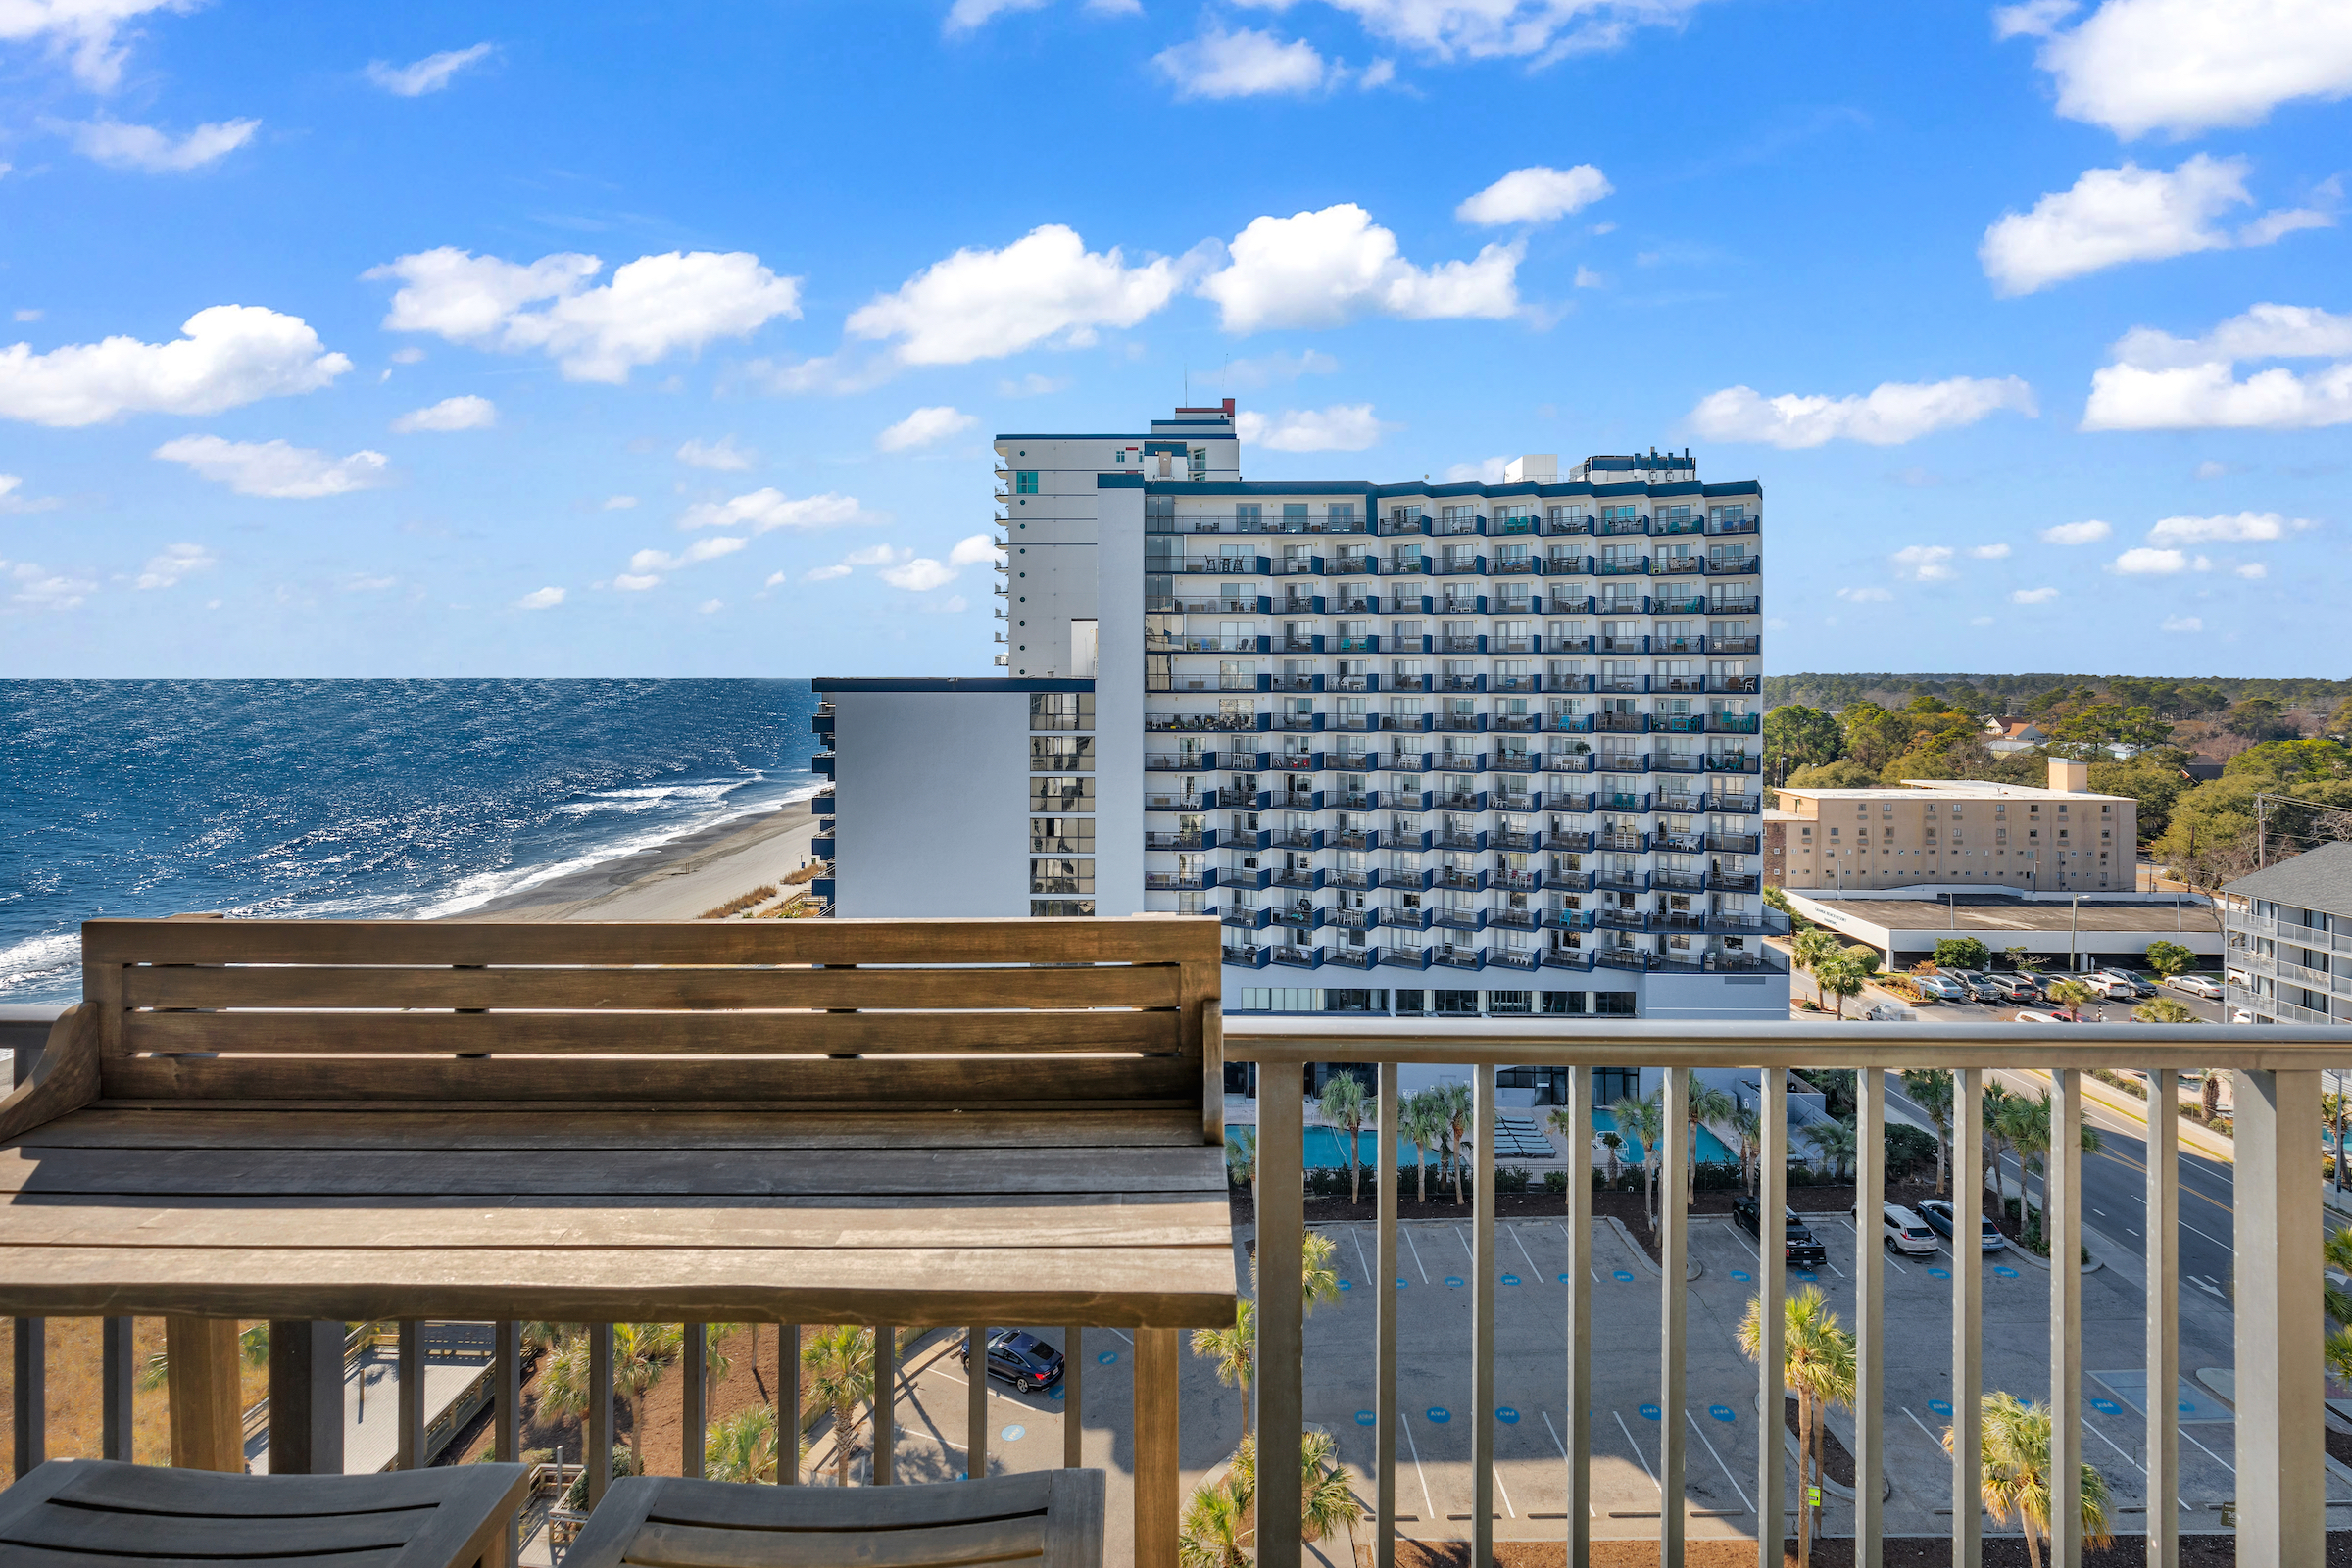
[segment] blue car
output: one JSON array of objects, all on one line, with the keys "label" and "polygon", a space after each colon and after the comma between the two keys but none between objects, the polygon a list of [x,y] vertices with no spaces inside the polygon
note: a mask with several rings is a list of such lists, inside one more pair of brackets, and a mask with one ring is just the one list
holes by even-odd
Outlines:
[{"label": "blue car", "polygon": [[[1005,1329],[991,1334],[988,1342],[987,1374],[1008,1383],[1021,1392],[1040,1392],[1062,1379],[1065,1359],[1054,1348],[1025,1331]],[[961,1354],[961,1362],[968,1370],[970,1355],[968,1338]]]},{"label": "blue car", "polygon": [[[1955,1235],[1954,1205],[1946,1200],[1928,1199],[1911,1205],[1929,1226],[1947,1239]],[[1980,1248],[1981,1251],[1998,1251],[2005,1248],[2006,1240],[1991,1217],[1981,1215],[1982,1230]]]}]

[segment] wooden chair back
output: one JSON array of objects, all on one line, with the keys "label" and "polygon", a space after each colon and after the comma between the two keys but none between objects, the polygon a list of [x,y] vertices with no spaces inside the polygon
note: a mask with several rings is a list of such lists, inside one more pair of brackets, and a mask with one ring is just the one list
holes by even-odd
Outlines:
[{"label": "wooden chair back", "polygon": [[1101,1470],[1063,1469],[942,1484],[839,1490],[810,1487],[781,1488],[667,1478],[628,1478],[616,1482],[564,1556],[564,1568],[621,1568],[628,1564],[661,1564],[667,1568],[956,1568],[976,1564],[1018,1564],[1036,1568],[1102,1568],[1105,1480]]},{"label": "wooden chair back", "polygon": [[525,1465],[489,1463],[360,1476],[250,1476],[106,1461],[57,1459],[44,1462],[0,1494],[0,1559],[15,1568],[91,1568],[95,1564],[203,1560],[211,1568],[330,1563],[342,1568],[502,1568],[509,1526],[529,1489]]},{"label": "wooden chair back", "polygon": [[1218,928],[1207,918],[1136,919],[848,920],[567,923],[179,919],[89,921],[83,928],[84,993],[95,1034],[100,1095],[109,1102],[554,1106],[636,1102],[650,1109],[1195,1110],[1208,1139],[1221,1140],[1222,1065],[1217,1037]]}]

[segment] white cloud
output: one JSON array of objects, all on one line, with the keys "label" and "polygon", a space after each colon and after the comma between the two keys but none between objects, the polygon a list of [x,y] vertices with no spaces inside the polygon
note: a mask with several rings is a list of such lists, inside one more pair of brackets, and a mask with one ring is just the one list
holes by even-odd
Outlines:
[{"label": "white cloud", "polygon": [[192,172],[220,160],[248,142],[261,123],[255,119],[201,124],[177,139],[157,127],[101,120],[65,125],[78,153],[106,167],[155,173]]},{"label": "white cloud", "polygon": [[566,597],[566,590],[557,586],[546,586],[525,595],[514,603],[515,608],[528,611],[552,609],[563,604]]},{"label": "white cloud", "polygon": [[2289,531],[2305,531],[2314,525],[2307,519],[2288,519],[2276,513],[2244,513],[2204,517],[2175,516],[2162,519],[2151,528],[2148,538],[2151,543],[2166,545],[2273,542],[2284,538]]},{"label": "white cloud", "polygon": [[1612,194],[1614,188],[1597,168],[1586,163],[1563,171],[1540,165],[1512,171],[1457,206],[1455,216],[1460,221],[1485,226],[1548,223]]},{"label": "white cloud", "polygon": [[2059,590],[2054,587],[2042,587],[2038,588],[2014,590],[2009,596],[2012,603],[2020,605],[2035,605],[2048,603],[2059,597]]},{"label": "white cloud", "polygon": [[1603,275],[1580,265],[1574,273],[1573,286],[1579,288],[1597,288],[1605,286],[1605,279]]},{"label": "white cloud", "polygon": [[1320,410],[1287,410],[1274,418],[1254,412],[1242,412],[1235,421],[1240,442],[1288,452],[1362,451],[1378,443],[1384,427],[1370,403],[1333,406]]},{"label": "white cloud", "polygon": [[643,257],[616,268],[608,285],[586,286],[604,265],[596,257],[558,253],[526,266],[445,247],[399,258],[363,275],[401,282],[383,324],[387,330],[432,333],[454,342],[510,352],[539,349],[554,357],[567,379],[621,383],[635,367],[653,364],[678,351],[698,351],[715,338],[746,336],[774,318],[799,318],[800,278],[776,276],[751,253],[678,252]]},{"label": "white cloud", "polygon": [[2230,470],[2227,466],[2213,460],[2207,460],[2200,463],[2191,475],[2198,480],[2209,480],[2226,476]]},{"label": "white cloud", "polygon": [[2132,165],[2086,171],[2070,190],[2043,196],[2028,214],[2007,213],[1988,228],[1978,253],[1985,274],[2004,297],[2030,293],[2067,279],[2130,262],[2158,260],[2205,250],[2267,245],[2299,229],[2332,224],[2333,218],[2313,208],[2275,212],[2232,233],[2217,224],[2226,210],[2251,201],[2244,181],[2250,166],[2244,159],[2218,160],[2200,153],[2169,172]]},{"label": "white cloud", "polygon": [[2172,617],[2163,621],[2160,627],[2162,631],[2170,633],[2200,633],[2204,628],[2202,620],[2196,617]]},{"label": "white cloud", "polygon": [[166,546],[164,551],[150,558],[134,583],[134,589],[145,591],[169,589],[175,586],[188,575],[211,568],[218,564],[218,557],[204,545],[193,543],[176,543]]},{"label": "white cloud", "polygon": [[918,557],[898,565],[884,568],[878,573],[883,581],[893,587],[911,592],[927,592],[954,580],[958,574],[956,569],[933,559]]},{"label": "white cloud", "polygon": [[2338,99],[2352,92],[2352,12],[2338,0],[2108,0],[2070,32],[2054,31],[2055,13],[2037,26],[2013,29],[2046,34],[2036,62],[2057,80],[2059,114],[2106,127],[2128,140],[2160,128],[2180,137],[2208,128],[2257,124],[2280,104],[2303,98]]},{"label": "white cloud", "polygon": [[1984,560],[1997,560],[2007,558],[2012,552],[2012,547],[2004,542],[1968,547],[1968,555],[1974,559]]},{"label": "white cloud", "polygon": [[1951,563],[1956,553],[1951,547],[1936,545],[1910,545],[1891,554],[1890,561],[1896,575],[1922,582],[1952,580],[1958,575]]},{"label": "white cloud", "polygon": [[122,40],[122,29],[134,20],[159,12],[182,12],[193,9],[194,0],[12,0],[0,6],[0,41],[42,41],[52,54],[66,57],[74,75],[83,85],[97,91],[109,91],[119,83],[126,48]]},{"label": "white cloud", "polygon": [[33,563],[19,563],[12,568],[11,577],[15,585],[13,600],[33,610],[61,612],[78,608],[97,586],[94,581],[53,572]]},{"label": "white cloud", "polygon": [[2049,37],[2059,23],[2079,9],[2079,0],[2023,0],[2023,3],[1994,8],[1993,16],[1995,40],[2000,41],[2019,36]]},{"label": "white cloud", "polygon": [[2046,543],[2065,545],[2082,545],[2101,542],[2112,536],[2113,529],[2110,524],[2102,520],[2092,520],[2055,525],[2039,530],[2039,538]]},{"label": "white cloud", "polygon": [[629,571],[635,575],[667,572],[732,554],[746,547],[748,539],[735,536],[717,536],[697,541],[682,553],[673,554],[651,548],[636,551],[629,561]]},{"label": "white cloud", "polygon": [[0,474],[0,514],[21,514],[53,509],[61,503],[55,498],[31,498],[19,494],[23,485],[22,476]]},{"label": "white cloud", "polygon": [[36,356],[24,342],[0,350],[0,416],[59,428],[103,422],[130,413],[213,414],[269,397],[306,393],[324,387],[352,367],[346,355],[325,352],[315,331],[303,319],[258,307],[223,305],[199,311],[181,326],[182,337],[167,344],[149,344],[127,336],[111,337],[93,345],[67,345]]},{"label": "white cloud", "polygon": [[649,590],[659,585],[663,580],[659,574],[631,574],[625,573],[614,576],[612,586],[622,591],[637,592]]},{"label": "white cloud", "polygon": [[406,346],[393,352],[388,358],[395,364],[405,366],[420,363],[426,359],[426,353],[423,349],[414,346]]},{"label": "white cloud", "polygon": [[489,399],[474,395],[462,395],[448,398],[428,407],[413,411],[398,417],[390,427],[397,433],[440,432],[444,433],[492,428],[497,422],[497,408]]},{"label": "white cloud", "polygon": [[[2179,428],[2310,428],[2352,422],[2352,315],[2334,315],[2320,309],[2263,303],[2220,323],[2201,339],[2181,339],[2157,329],[2137,326],[2117,342],[2110,353],[2116,363],[2095,370],[2082,425],[2086,430]],[[2236,378],[2239,360],[2328,358],[2338,363],[2300,374],[2281,366]]]},{"label": "white cloud", "polygon": [[692,466],[718,471],[742,471],[751,467],[757,455],[737,448],[732,433],[715,442],[706,443],[699,439],[688,439],[675,451],[676,460]]},{"label": "white cloud", "polygon": [[876,438],[877,449],[886,452],[907,451],[930,446],[971,427],[977,422],[976,418],[949,405],[919,407],[905,418],[885,428]]},{"label": "white cloud", "polygon": [[2268,577],[2268,566],[2260,563],[2247,563],[2233,568],[2233,573],[2239,577],[2251,580],[2259,580]]},{"label": "white cloud", "polygon": [[843,564],[848,567],[883,566],[911,558],[913,553],[910,549],[884,544],[877,544],[852,551],[844,558]]},{"label": "white cloud", "polygon": [[203,478],[226,484],[238,494],[280,499],[315,499],[377,487],[389,481],[387,457],[367,449],[339,459],[320,451],[296,447],[281,439],[265,442],[237,442],[212,435],[191,435],[168,441],[153,451],[155,459],[184,464]]},{"label": "white cloud", "polygon": [[1391,84],[1396,79],[1396,72],[1395,64],[1391,59],[1376,59],[1357,78],[1358,89],[1367,91]]},{"label": "white cloud", "polygon": [[705,615],[714,614],[724,608],[724,601],[714,598],[704,601],[697,606],[697,613]]},{"label": "white cloud", "polygon": [[956,0],[943,24],[943,30],[950,33],[977,28],[999,15],[1038,9],[1046,4],[1048,0]]},{"label": "white cloud", "polygon": [[1891,601],[1893,595],[1883,587],[1868,586],[1864,587],[1842,587],[1835,590],[1835,597],[1846,601],[1859,603]]},{"label": "white cloud", "polygon": [[1231,31],[1211,23],[1195,38],[1154,55],[1152,64],[1174,84],[1179,99],[1219,99],[1315,91],[1334,81],[1337,71],[1304,39],[1284,42],[1268,31],[1245,28]]},{"label": "white cloud", "polygon": [[[851,575],[853,568],[845,564],[813,568],[804,574],[803,581],[809,582],[831,580]],[[775,586],[783,574],[777,573],[769,579],[769,586]]]},{"label": "white cloud", "polygon": [[634,509],[639,503],[639,497],[617,494],[608,498],[601,506],[600,510],[614,511]]},{"label": "white cloud", "polygon": [[1057,378],[1032,372],[1017,379],[1003,379],[998,384],[999,395],[1006,397],[1022,397],[1048,395],[1067,389],[1073,383],[1067,378]]},{"label": "white cloud", "polygon": [[367,77],[380,87],[399,96],[416,97],[444,89],[458,73],[489,56],[495,46],[484,42],[463,49],[436,53],[403,67],[395,67],[384,61],[371,61],[366,69]]},{"label": "white cloud", "polygon": [[1130,269],[1116,246],[1104,253],[1089,253],[1076,230],[1047,223],[1001,250],[963,249],[924,270],[892,294],[878,296],[849,316],[845,328],[856,338],[896,341],[896,357],[907,365],[953,365],[1007,355],[1041,344],[1056,347],[1089,347],[1102,327],[1129,328],[1166,305],[1183,279],[1178,262],[1163,257]]},{"label": "white cloud", "polygon": [[790,498],[770,486],[719,503],[701,503],[689,508],[678,524],[683,529],[746,527],[760,535],[779,528],[811,529],[854,524],[869,524],[886,520],[885,515],[865,511],[857,498],[829,492],[806,498]]},{"label": "white cloud", "polygon": [[1865,396],[1783,395],[1767,400],[1744,384],[1716,392],[1701,400],[1689,417],[1700,436],[1713,440],[1765,442],[1786,449],[1814,447],[1841,437],[1874,445],[1901,444],[1937,430],[1971,424],[1995,412],[2008,409],[2034,417],[2038,412],[2031,389],[2023,379],[2013,376],[1996,379],[1958,377],[1936,383],[1884,383]]},{"label": "white cloud", "polygon": [[1221,374],[1225,386],[1246,389],[1295,380],[1306,375],[1337,373],[1341,364],[1333,355],[1310,349],[1298,354],[1278,353],[1265,356],[1229,361],[1223,368]]},{"label": "white cloud", "polygon": [[[1334,8],[1353,15],[1370,33],[1434,60],[1530,58],[1540,66],[1568,56],[1608,51],[1624,46],[1638,26],[1678,26],[1700,0],[1327,0]],[[1286,9],[1296,0],[1245,0],[1274,10]]]},{"label": "white cloud", "polygon": [[2127,550],[2112,564],[2112,570],[2125,575],[2173,575],[2191,569],[2191,560],[2182,550],[2142,546]]},{"label": "white cloud", "polygon": [[1494,456],[1473,463],[1459,463],[1449,466],[1444,474],[1447,483],[1476,483],[1496,484],[1504,481],[1506,469],[1510,459],[1504,456]]},{"label": "white cloud", "polygon": [[1201,280],[1197,292],[1220,305],[1223,329],[1241,334],[1268,327],[1331,327],[1372,310],[1406,318],[1506,318],[1518,312],[1515,273],[1523,246],[1486,246],[1474,260],[1443,263],[1424,270],[1402,258],[1394,232],[1372,222],[1364,208],[1348,203],[1282,218],[1261,215],[1230,243],[1228,266]]},{"label": "white cloud", "polygon": [[35,308],[21,308],[13,311],[12,319],[18,322],[34,322],[43,318],[44,312]]},{"label": "white cloud", "polygon": [[1001,557],[992,535],[981,533],[969,536],[957,542],[951,552],[948,564],[960,568],[967,565],[994,564]]}]

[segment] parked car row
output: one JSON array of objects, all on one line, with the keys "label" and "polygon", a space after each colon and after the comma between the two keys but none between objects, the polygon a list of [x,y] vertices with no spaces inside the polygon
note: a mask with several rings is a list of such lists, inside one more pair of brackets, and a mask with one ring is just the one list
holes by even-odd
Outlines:
[{"label": "parked car row", "polygon": [[[2003,1004],[2031,1004],[2050,1001],[2049,988],[2057,982],[2072,979],[2084,985],[2098,1001],[2129,1002],[2158,996],[2159,985],[2144,976],[2117,968],[2105,968],[2082,973],[1945,969],[1932,975],[1907,976],[1925,993],[1939,1000]],[[2165,982],[2178,991],[2207,1000],[2221,1000],[2222,986],[2202,975],[2181,975]]]},{"label": "parked car row", "polygon": [[[1886,1249],[1909,1255],[1930,1255],[1939,1251],[1939,1238],[1952,1239],[1956,1222],[1954,1206],[1947,1199],[1922,1200],[1915,1209],[1891,1202],[1882,1203],[1881,1238]],[[1818,1267],[1827,1263],[1826,1249],[1792,1208],[1785,1211],[1785,1257],[1789,1264]],[[1739,1223],[1761,1241],[1761,1217],[1758,1200],[1742,1194],[1734,1200],[1734,1214]],[[2000,1251],[2007,1244],[1991,1217],[1981,1216],[1980,1251]],[[1858,1205],[1848,1213],[1855,1222],[1857,1238],[1861,1233]]]}]

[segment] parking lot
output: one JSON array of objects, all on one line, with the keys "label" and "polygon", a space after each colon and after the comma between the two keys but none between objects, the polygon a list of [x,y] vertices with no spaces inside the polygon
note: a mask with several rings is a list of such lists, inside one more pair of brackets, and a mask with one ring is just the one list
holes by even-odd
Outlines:
[{"label": "parking lot", "polygon": [[[1845,1011],[1851,1017],[1882,1002],[1907,1007],[1926,1018],[1956,1022],[2003,1022],[2012,1020],[2020,1010],[2047,1011],[2062,1010],[2047,1002],[2011,1002],[1993,1003],[1930,1001],[1914,1002],[1873,986],[1860,996],[1846,999]],[[2227,1008],[2223,1002],[2206,1000],[2162,984],[2157,995],[2187,1006],[2199,1021],[2215,1023],[2227,1022]],[[2096,1001],[2082,1005],[2082,1022],[2130,1022],[2133,1008],[2146,999],[2120,1000]],[[1799,970],[1791,976],[1791,1000],[1812,1000],[1814,993],[1809,978]]]}]

